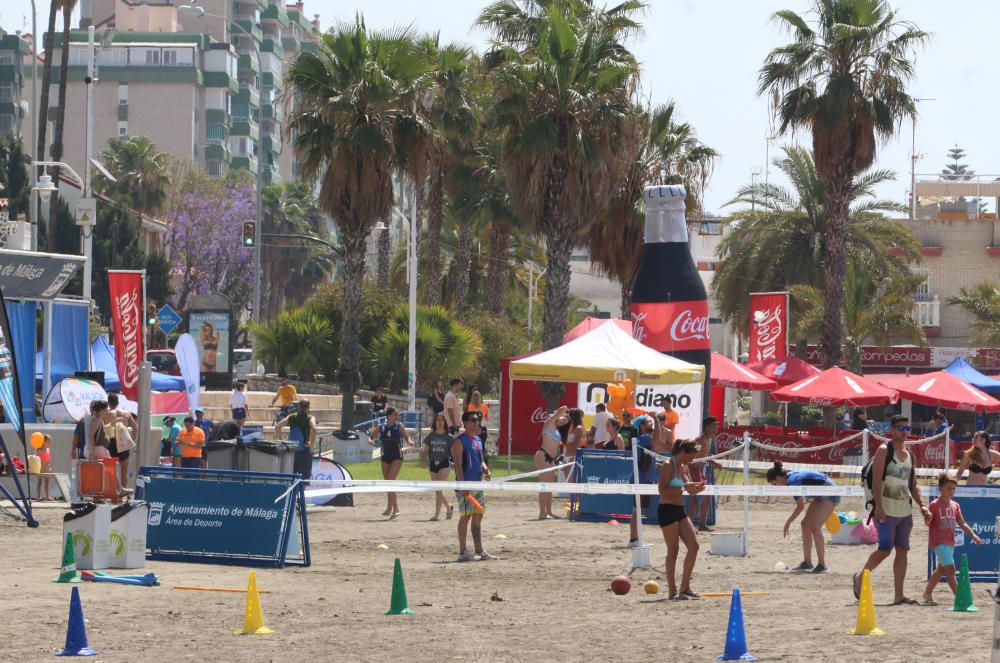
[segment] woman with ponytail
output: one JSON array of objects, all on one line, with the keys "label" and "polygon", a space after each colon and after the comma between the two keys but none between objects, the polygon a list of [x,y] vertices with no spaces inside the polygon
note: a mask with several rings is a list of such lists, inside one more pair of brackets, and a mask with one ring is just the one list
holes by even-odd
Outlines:
[{"label": "woman with ponytail", "polygon": [[[696,531],[684,508],[684,492],[694,495],[704,491],[704,483],[691,481],[689,464],[698,454],[698,445],[690,440],[676,440],[673,444],[671,457],[661,468],[659,479],[659,496],[658,519],[667,548],[666,571],[670,599],[677,600],[696,599],[701,597],[690,589],[690,584],[699,548]],[[683,563],[680,587],[676,585],[676,566],[680,542],[684,543],[687,551]]]},{"label": "woman with ponytail", "polygon": [[[800,524],[802,536],[803,554],[803,561],[792,570],[802,572],[825,573],[828,569],[825,563],[825,548],[822,528],[828,518],[840,501],[839,496],[808,497],[809,505],[806,509],[804,497],[795,496],[795,507],[784,525],[784,537],[788,536],[791,525],[805,508],[806,513]],[[775,461],[773,467],[767,471],[767,480],[769,484],[777,486],[835,486],[836,484],[824,474],[810,470],[790,471],[783,470],[781,461]],[[812,561],[812,548],[814,544],[816,549],[817,563],[814,568]]]}]

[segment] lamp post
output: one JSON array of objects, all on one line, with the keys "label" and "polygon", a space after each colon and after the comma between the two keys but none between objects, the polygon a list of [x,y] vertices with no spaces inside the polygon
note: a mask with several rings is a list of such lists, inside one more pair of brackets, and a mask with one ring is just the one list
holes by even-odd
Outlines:
[{"label": "lamp post", "polygon": [[[915,168],[918,156],[915,150],[915,140],[916,112],[911,119],[911,213],[911,220],[915,219],[917,210],[916,177]],[[925,101],[934,101],[934,98],[914,98],[915,104]]]},{"label": "lamp post", "polygon": [[[258,104],[258,124],[261,134],[256,177],[256,213],[255,218],[253,268],[253,293],[252,316],[260,319],[261,293],[261,252],[262,198],[264,156],[263,151],[263,103],[261,99]],[[203,7],[187,4],[178,6],[179,12],[198,17],[205,16],[222,20],[226,25],[234,27],[247,36],[259,63],[261,62],[260,50],[252,34],[239,24],[229,20],[222,16],[206,12]],[[256,366],[257,354],[257,344],[255,338],[252,342],[252,365]]]},{"label": "lamp post", "polygon": [[[32,154],[31,185],[33,192],[38,182],[36,161],[39,157],[44,158],[44,154],[40,155],[34,154],[37,149],[37,36],[36,1],[31,0],[32,14],[32,39],[31,54],[32,64],[31,107],[35,110],[30,114],[31,120],[31,150]],[[38,201],[36,195],[32,193],[29,205],[29,213],[31,229],[31,251],[37,251],[38,243],[37,233],[38,225]]]}]

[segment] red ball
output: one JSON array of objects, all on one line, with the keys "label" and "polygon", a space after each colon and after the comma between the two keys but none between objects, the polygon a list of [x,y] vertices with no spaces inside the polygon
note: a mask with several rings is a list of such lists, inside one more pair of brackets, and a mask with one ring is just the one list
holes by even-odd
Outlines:
[{"label": "red ball", "polygon": [[631,590],[631,580],[626,576],[620,575],[613,578],[611,584],[611,588],[614,593],[618,595],[625,595]]}]

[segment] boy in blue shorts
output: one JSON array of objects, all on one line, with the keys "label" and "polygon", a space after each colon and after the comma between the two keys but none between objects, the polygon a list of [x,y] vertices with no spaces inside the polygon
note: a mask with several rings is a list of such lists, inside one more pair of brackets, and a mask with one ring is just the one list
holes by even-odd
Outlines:
[{"label": "boy in blue shorts", "polygon": [[[484,454],[480,434],[480,419],[477,411],[467,411],[462,414],[463,433],[456,437],[452,443],[451,452],[457,481],[475,481],[490,480],[490,471],[484,460]],[[460,515],[457,527],[460,552],[457,562],[492,560],[496,558],[485,551],[482,545],[481,524],[484,513],[485,496],[483,491],[456,491]],[[467,550],[467,537],[470,522],[474,546],[474,552]]]},{"label": "boy in blue shorts", "polygon": [[957,591],[954,556],[956,527],[960,527],[977,545],[981,543],[981,538],[964,521],[959,504],[952,499],[957,486],[957,480],[947,472],[941,472],[938,477],[940,497],[932,501],[928,507],[931,515],[929,527],[929,546],[935,555],[937,565],[929,580],[922,597],[924,605],[937,605],[931,594],[942,577],[946,577],[948,584],[953,592]]}]

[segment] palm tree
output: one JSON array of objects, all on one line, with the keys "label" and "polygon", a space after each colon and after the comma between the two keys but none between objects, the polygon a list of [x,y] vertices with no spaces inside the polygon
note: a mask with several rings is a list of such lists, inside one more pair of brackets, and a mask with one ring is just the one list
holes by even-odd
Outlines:
[{"label": "palm tree", "polygon": [[[847,369],[858,373],[862,372],[861,351],[863,344],[870,339],[879,345],[887,345],[893,340],[926,346],[926,339],[922,329],[912,313],[916,305],[915,294],[921,282],[921,278],[899,273],[881,271],[878,265],[865,265],[849,264],[845,284],[845,297],[841,320],[846,355],[844,364]],[[790,289],[798,311],[795,322],[795,333],[799,338],[815,337],[821,329],[825,307],[822,290],[812,286],[796,285]]]},{"label": "palm tree", "polygon": [[[500,0],[485,9],[477,21],[494,35],[494,52],[487,56],[495,66],[493,70],[496,102],[491,112],[501,136],[501,166],[520,218],[540,231],[545,240],[548,269],[544,306],[543,347],[547,349],[560,345],[565,329],[569,302],[570,256],[574,242],[608,202],[617,184],[613,180],[615,153],[615,139],[631,109],[628,99],[638,73],[638,63],[622,42],[641,27],[633,17],[645,7],[641,2],[629,0],[610,9],[600,9],[580,0],[541,2],[533,0]],[[553,401],[561,390],[562,384],[548,388],[547,396]]]},{"label": "palm tree", "polygon": [[440,302],[441,282],[443,274],[441,255],[442,230],[444,222],[445,194],[448,189],[449,175],[457,164],[470,158],[480,125],[479,112],[474,94],[475,87],[481,82],[477,57],[472,49],[454,43],[440,48],[438,34],[425,39],[424,48],[435,65],[432,76],[434,95],[428,112],[434,130],[428,162],[427,213],[427,232],[424,248],[423,274],[427,283],[424,293],[424,304],[436,305]]},{"label": "palm tree", "polygon": [[877,140],[887,140],[895,134],[902,119],[915,116],[915,102],[905,87],[914,74],[912,50],[928,41],[928,34],[898,17],[885,0],[814,0],[813,11],[817,18],[814,26],[791,10],[775,12],[773,19],[792,33],[793,42],[770,51],[759,73],[759,92],[781,97],[776,106],[780,134],[802,127],[811,131],[815,162],[826,194],[826,213],[829,217],[823,238],[825,311],[821,339],[824,366],[836,366],[841,354],[840,310],[843,303],[851,193],[856,175],[870,167],[875,160]]},{"label": "palm tree", "polygon": [[360,317],[367,237],[378,220],[388,218],[393,200],[393,173],[400,165],[400,133],[419,121],[412,112],[419,81],[429,69],[414,43],[414,31],[409,28],[385,32],[369,31],[360,13],[353,23],[341,24],[317,39],[315,51],[300,51],[288,67],[285,88],[298,104],[286,123],[286,134],[303,162],[303,176],[320,178],[319,207],[336,220],[339,237],[344,247],[342,314],[339,354],[339,380],[343,395],[342,430],[348,430],[353,423],[354,393],[360,385]]},{"label": "palm tree", "polygon": [[[69,54],[70,48],[69,40],[71,25],[71,15],[77,4],[76,0],[60,0],[60,7],[63,17],[63,27],[60,54],[61,58],[60,73],[52,151],[52,160],[61,161],[63,153],[64,122],[66,113],[66,95],[68,79]],[[50,206],[47,247],[50,252],[56,252],[56,237],[55,226],[57,222],[58,204],[58,191],[55,191]],[[60,168],[56,167],[53,170],[53,181],[59,183],[59,174]]]},{"label": "palm tree", "polygon": [[94,182],[95,191],[109,196],[115,193],[127,196],[130,207],[138,211],[152,214],[162,210],[171,189],[170,164],[170,156],[159,151],[155,143],[147,137],[139,135],[128,135],[121,137],[111,138],[100,156],[102,162],[117,181],[113,183],[101,174],[96,175]]},{"label": "palm tree", "polygon": [[1000,284],[983,282],[970,289],[961,288],[959,296],[953,296],[948,299],[948,304],[960,306],[975,317],[972,325],[977,329],[980,341],[986,345],[995,347],[1000,345]]},{"label": "palm tree", "polygon": [[[784,157],[775,160],[774,165],[789,178],[791,189],[771,183],[758,183],[742,188],[729,204],[741,203],[753,207],[735,212],[730,228],[719,245],[718,255],[723,261],[713,279],[712,289],[723,319],[739,334],[750,328],[749,292],[781,291],[793,285],[811,286],[825,292],[825,246],[822,240],[826,233],[829,218],[826,189],[809,152],[801,147],[784,148]],[[883,270],[901,274],[910,274],[906,263],[920,261],[920,245],[905,224],[886,219],[879,212],[901,212],[901,204],[875,198],[875,187],[895,178],[891,171],[876,170],[860,174],[848,192],[849,211],[847,223],[848,238],[846,248],[849,263],[880,265]]]},{"label": "palm tree", "polygon": [[619,136],[619,150],[627,157],[621,161],[622,171],[616,178],[620,183],[611,200],[606,214],[597,222],[591,225],[585,243],[589,248],[592,262],[599,272],[618,281],[621,291],[621,316],[630,317],[630,293],[642,257],[644,222],[642,196],[644,188],[649,184],[684,183],[688,196],[688,215],[697,214],[700,210],[701,194],[718,154],[698,140],[692,125],[675,121],[676,106],[671,102],[665,105],[653,108],[636,107]]}]

